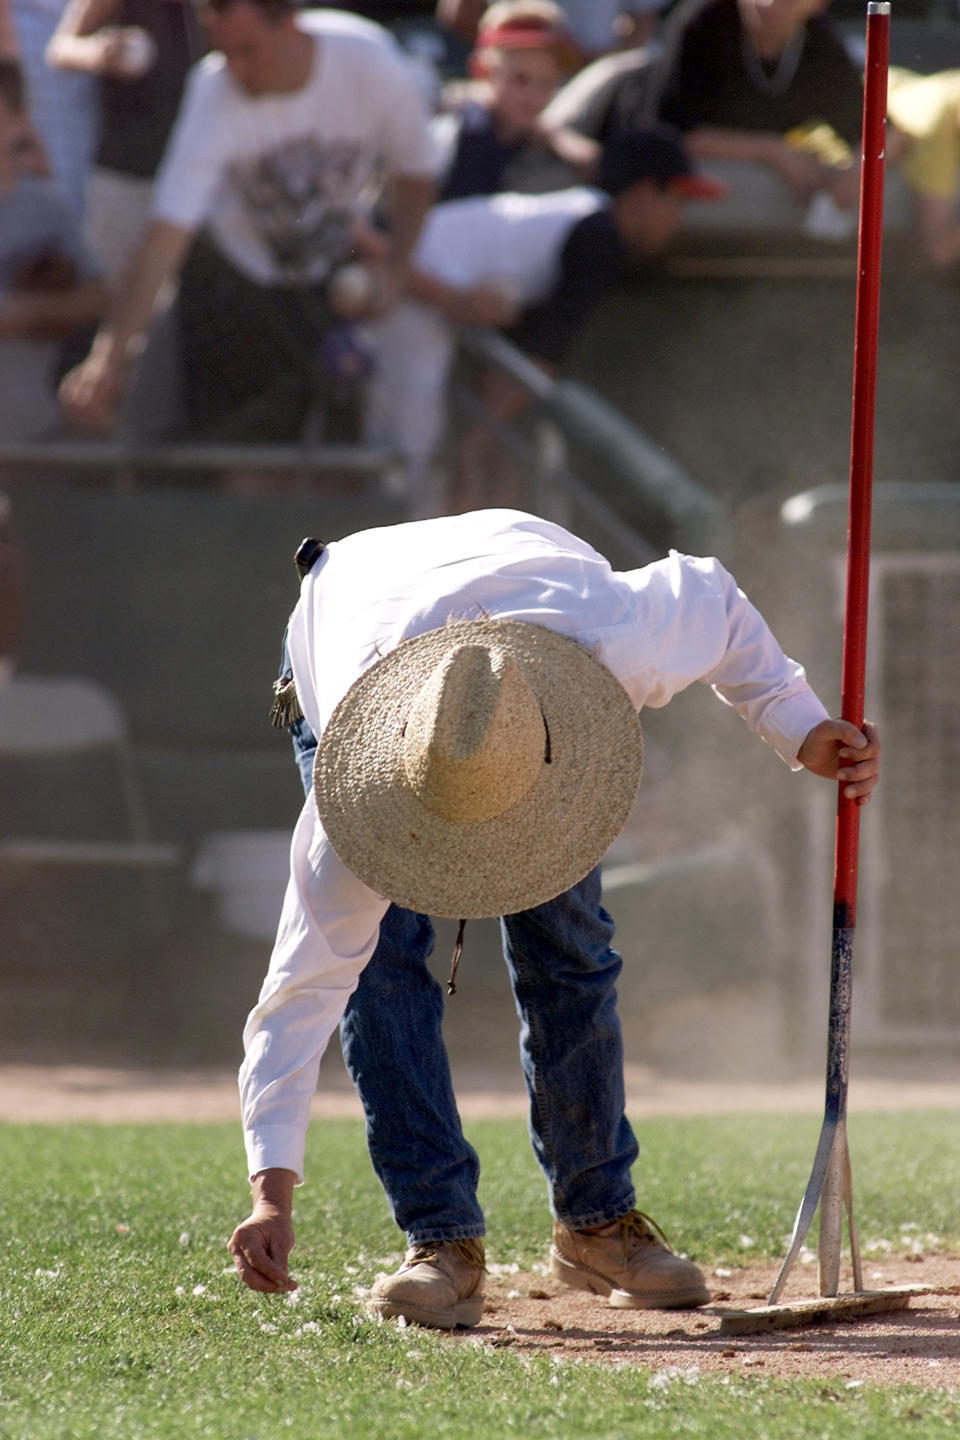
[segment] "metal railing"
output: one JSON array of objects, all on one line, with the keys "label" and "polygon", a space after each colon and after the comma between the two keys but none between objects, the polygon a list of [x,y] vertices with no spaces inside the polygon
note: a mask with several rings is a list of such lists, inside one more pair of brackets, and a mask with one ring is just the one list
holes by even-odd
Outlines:
[{"label": "metal railing", "polygon": [[693,479],[678,462],[596,392],[575,380],[551,377],[500,334],[491,330],[464,331],[460,342],[470,352],[502,371],[529,394],[539,411],[568,445],[564,464],[554,463],[556,478],[568,498],[576,501],[604,526],[612,526],[622,543],[625,526],[639,542],[646,560],[672,546],[690,551],[726,554],[732,545],[732,522],[728,507]]},{"label": "metal railing", "polygon": [[[542,424],[535,442],[536,500],[542,509],[574,506],[632,550],[638,564],[671,547],[724,554],[731,544],[731,520],[725,505],[694,481],[674,459],[594,391],[574,380],[552,378],[500,334],[489,330],[468,330],[460,335],[464,350],[505,374],[527,393]],[[307,485],[319,477],[335,475],[379,479],[397,471],[403,463],[393,451],[364,445],[327,444],[312,438],[291,444],[251,445],[144,440],[122,434],[110,439],[72,437],[0,444],[0,474],[18,470],[99,474],[120,488],[134,487],[140,474],[252,471],[287,475]],[[497,431],[506,446],[522,447],[521,426],[509,426]]]},{"label": "metal railing", "polygon": [[114,439],[56,439],[45,441],[0,443],[0,470],[25,469],[99,470],[112,476],[125,472],[150,471],[215,471],[239,468],[278,472],[310,471],[317,474],[332,473],[381,474],[398,460],[395,453],[381,448],[315,443],[257,445],[183,442],[179,441],[146,443],[121,437]]}]

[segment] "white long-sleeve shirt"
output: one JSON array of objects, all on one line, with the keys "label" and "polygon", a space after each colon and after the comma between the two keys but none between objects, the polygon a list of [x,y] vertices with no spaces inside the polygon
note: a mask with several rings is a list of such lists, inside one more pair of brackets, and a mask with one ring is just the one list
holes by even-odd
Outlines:
[{"label": "white long-sleeve shirt", "polygon": [[[304,580],[287,639],[303,714],[318,737],[353,680],[403,640],[444,625],[449,619],[504,618],[539,623],[579,641],[617,677],[638,709],[661,706],[696,680],[706,683],[793,767],[804,736],[827,715],[798,664],[785,656],[762,617],[718,561],[677,554],[638,570],[617,572],[589,545],[554,524],[515,511],[493,510],[365,531],[330,545]],[[323,1052],[374,949],[388,900],[375,894],[343,865],[328,842],[311,795],[302,810],[291,844],[291,872],[268,974],[245,1029],[240,1084],[249,1173],[278,1166],[301,1174],[310,1105]]]}]

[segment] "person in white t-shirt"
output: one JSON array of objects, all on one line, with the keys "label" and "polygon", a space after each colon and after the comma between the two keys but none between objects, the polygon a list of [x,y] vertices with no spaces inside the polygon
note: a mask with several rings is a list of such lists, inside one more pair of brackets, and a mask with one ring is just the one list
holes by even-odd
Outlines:
[{"label": "person in white t-shirt", "polygon": [[286,634],[291,674],[277,691],[278,723],[288,723],[307,797],[292,839],[290,878],[269,970],[244,1032],[241,1099],[253,1208],[228,1241],[239,1275],[253,1290],[279,1294],[297,1288],[286,1267],[293,1244],[292,1197],[304,1174],[305,1141],[321,1056],[339,1022],[344,1058],[364,1103],[371,1159],[410,1249],[397,1273],[375,1281],[370,1298],[377,1312],[441,1329],[477,1324],[483,1312],[484,1216],[477,1197],[478,1157],[462,1133],[442,1032],[443,995],[427,964],[434,937],[430,916],[500,916],[504,953],[521,1021],[521,1061],[529,1094],[531,1141],[548,1185],[553,1224],[552,1276],[625,1309],[696,1307],[709,1299],[703,1276],[637,1208],[631,1172],[639,1147],[624,1110],[623,1047],[615,993],[621,963],[601,896],[600,861],[632,809],[643,758],[638,711],[661,707],[697,681],[706,683],[791,766],[839,782],[848,803],[864,804],[877,782],[880,745],[875,728],[829,718],[798,664],[785,655],[761,616],[718,560],[672,554],[644,568],[618,572],[584,540],[547,521],[512,510],[489,510],[360,532],[328,546],[305,540],[296,557],[303,585]]},{"label": "person in white t-shirt", "polygon": [[378,198],[384,174],[389,184],[390,252],[377,262],[378,281],[369,314],[388,311],[404,281],[408,259],[433,192],[435,158],[424,106],[411,66],[385,31],[363,20],[329,11],[300,14],[291,0],[203,0],[202,11],[213,52],[191,72],[180,113],[157,178],[150,226],[111,314],[85,362],[66,377],[61,394],[70,419],[92,427],[110,423],[129,357],[149,320],[158,294],[168,280],[180,277],[178,304],[186,399],[194,433],[243,439],[290,439],[298,433],[311,398],[313,359],[331,318],[326,289],[330,273],[353,251],[352,221]]}]

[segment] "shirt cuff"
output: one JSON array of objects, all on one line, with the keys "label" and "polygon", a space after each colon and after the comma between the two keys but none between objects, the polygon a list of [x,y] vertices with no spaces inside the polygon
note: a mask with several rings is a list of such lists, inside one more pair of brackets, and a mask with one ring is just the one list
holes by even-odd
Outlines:
[{"label": "shirt cuff", "polygon": [[792,770],[797,771],[804,768],[796,758],[799,749],[810,730],[830,715],[812,690],[804,694],[789,696],[773,703],[764,714],[761,730],[762,738],[771,745]]},{"label": "shirt cuff", "polygon": [[305,1134],[298,1126],[284,1125],[265,1125],[244,1132],[249,1178],[266,1169],[282,1168],[296,1173],[298,1186],[303,1183],[304,1172]]}]

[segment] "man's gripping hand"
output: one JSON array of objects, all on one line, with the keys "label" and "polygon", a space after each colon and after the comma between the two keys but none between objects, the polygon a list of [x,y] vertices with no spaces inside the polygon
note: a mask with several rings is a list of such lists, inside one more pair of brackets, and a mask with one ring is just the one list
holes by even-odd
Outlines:
[{"label": "man's gripping hand", "polygon": [[843,796],[861,805],[867,802],[879,776],[880,739],[876,726],[866,720],[862,733],[854,724],[842,719],[827,719],[819,723],[807,734],[797,754],[797,759],[806,769],[824,778],[835,780],[843,784]]},{"label": "man's gripping hand", "polygon": [[288,1258],[295,1242],[294,1231],[291,1218],[293,1189],[297,1179],[294,1172],[282,1169],[271,1169],[260,1172],[253,1179],[253,1206],[250,1216],[235,1229],[228,1243],[237,1271],[246,1285],[253,1290],[265,1293],[283,1293],[295,1290],[297,1285],[288,1272]]},{"label": "man's gripping hand", "polygon": [[122,386],[120,367],[95,349],[85,360],[68,372],[60,383],[59,396],[64,415],[68,422],[80,429],[91,431],[108,431],[116,422],[116,410]]}]

